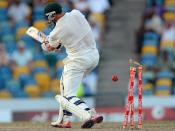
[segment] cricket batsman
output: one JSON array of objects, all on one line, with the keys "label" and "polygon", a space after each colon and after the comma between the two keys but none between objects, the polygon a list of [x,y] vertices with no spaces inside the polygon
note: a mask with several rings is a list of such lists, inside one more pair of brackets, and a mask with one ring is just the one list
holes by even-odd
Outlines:
[{"label": "cricket batsman", "polygon": [[64,68],[60,82],[60,89],[61,95],[56,95],[55,99],[59,102],[60,108],[59,113],[59,117],[57,121],[51,123],[52,126],[60,128],[71,128],[70,118],[73,114],[81,119],[83,123],[80,128],[91,128],[94,124],[103,122],[103,116],[97,115],[93,109],[90,109],[83,100],[79,99],[76,95],[78,87],[82,81],[85,75],[97,66],[99,61],[99,54],[97,49],[95,40],[94,40],[90,26],[84,16],[81,12],[77,10],[73,10],[69,13],[62,13],[62,7],[56,2],[50,2],[45,7],[45,15],[47,19],[49,24],[54,24],[54,28],[49,34],[47,42],[43,42],[41,46],[43,50],[49,52],[54,51],[63,46],[66,48],[67,56],[63,61],[64,65]]}]

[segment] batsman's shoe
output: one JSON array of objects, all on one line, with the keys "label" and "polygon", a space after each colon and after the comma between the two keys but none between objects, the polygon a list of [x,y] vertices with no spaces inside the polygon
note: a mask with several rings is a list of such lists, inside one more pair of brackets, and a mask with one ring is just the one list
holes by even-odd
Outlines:
[{"label": "batsman's shoe", "polygon": [[71,128],[72,126],[71,127],[71,122],[69,121],[64,122],[62,121],[62,122],[57,124],[53,124],[51,123],[52,128],[53,127],[60,128]]},{"label": "batsman's shoe", "polygon": [[99,115],[95,114],[97,115],[92,115],[92,116],[89,120],[85,121],[81,127],[82,128],[90,128],[94,126],[94,124],[100,123],[103,122],[103,116]]}]

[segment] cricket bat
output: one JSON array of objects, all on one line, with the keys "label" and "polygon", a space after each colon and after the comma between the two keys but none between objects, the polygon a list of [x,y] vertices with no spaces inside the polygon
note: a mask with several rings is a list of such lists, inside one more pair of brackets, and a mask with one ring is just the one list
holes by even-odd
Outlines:
[{"label": "cricket bat", "polygon": [[32,26],[31,27],[30,26],[26,32],[27,36],[28,35],[37,41],[41,43],[45,42],[46,41],[46,37],[47,37],[44,33],[40,31],[36,28]]},{"label": "cricket bat", "polygon": [[[32,26],[31,27],[30,26],[26,32],[27,36],[28,35],[37,41],[41,43],[48,43],[46,42],[47,38],[46,34],[43,33],[43,32]],[[60,43],[56,48],[57,50],[61,48],[62,46]]]}]

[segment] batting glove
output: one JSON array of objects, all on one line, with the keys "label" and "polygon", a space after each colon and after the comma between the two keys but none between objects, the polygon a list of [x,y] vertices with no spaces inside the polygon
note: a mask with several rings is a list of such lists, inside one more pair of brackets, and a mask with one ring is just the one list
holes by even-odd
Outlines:
[{"label": "batting glove", "polygon": [[47,52],[49,52],[48,48],[47,48],[45,43],[41,44],[42,49]]}]

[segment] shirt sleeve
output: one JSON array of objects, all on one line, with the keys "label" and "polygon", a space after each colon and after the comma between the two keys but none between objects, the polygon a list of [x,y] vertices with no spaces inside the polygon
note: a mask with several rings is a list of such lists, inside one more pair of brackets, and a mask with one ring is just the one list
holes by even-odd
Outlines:
[{"label": "shirt sleeve", "polygon": [[60,44],[60,40],[57,36],[49,34],[51,35],[48,36],[48,40],[51,47],[57,48]]},{"label": "shirt sleeve", "polygon": [[65,31],[66,32],[64,28],[64,25],[58,26],[57,24],[54,29],[53,28],[52,33],[51,31],[48,37],[48,41],[51,47],[57,48],[61,43],[62,45],[62,39],[64,35]]}]

